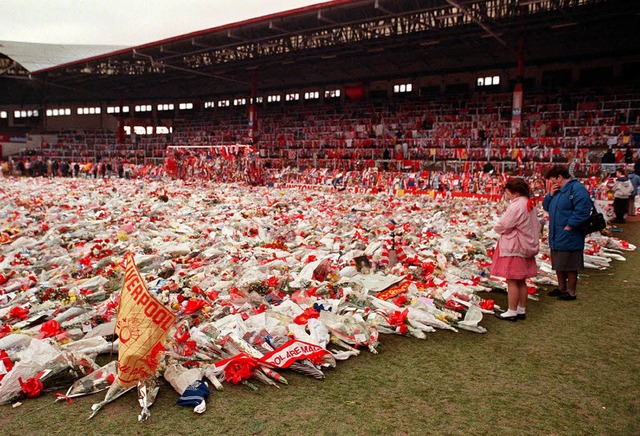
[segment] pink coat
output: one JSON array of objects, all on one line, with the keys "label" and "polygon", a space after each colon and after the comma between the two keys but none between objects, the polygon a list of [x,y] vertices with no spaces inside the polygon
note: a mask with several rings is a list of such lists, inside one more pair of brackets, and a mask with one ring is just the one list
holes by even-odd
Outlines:
[{"label": "pink coat", "polygon": [[537,217],[537,212],[534,207],[529,211],[527,206],[528,202],[527,198],[522,195],[513,199],[504,214],[493,228],[500,235],[499,242],[499,255],[505,257],[515,257],[513,256],[528,258],[533,257],[539,252],[539,241],[541,228],[541,224]]}]

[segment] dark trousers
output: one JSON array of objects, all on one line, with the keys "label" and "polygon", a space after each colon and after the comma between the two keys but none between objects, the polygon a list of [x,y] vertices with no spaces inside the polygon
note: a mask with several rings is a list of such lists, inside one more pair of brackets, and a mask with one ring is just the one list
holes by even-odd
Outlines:
[{"label": "dark trousers", "polygon": [[614,198],[613,205],[615,216],[615,222],[624,222],[624,217],[628,210],[628,205],[629,203],[628,198]]}]

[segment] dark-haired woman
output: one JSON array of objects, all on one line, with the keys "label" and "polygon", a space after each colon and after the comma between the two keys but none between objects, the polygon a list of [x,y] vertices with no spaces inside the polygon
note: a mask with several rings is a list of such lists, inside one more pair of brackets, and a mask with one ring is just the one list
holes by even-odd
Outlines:
[{"label": "dark-haired woman", "polygon": [[556,271],[559,287],[551,291],[547,295],[556,297],[560,300],[569,301],[575,300],[578,280],[578,273],[584,266],[583,254],[585,242],[585,237],[578,229],[590,216],[592,204],[588,191],[576,178],[572,178],[566,167],[562,166],[553,166],[546,174],[548,192],[543,200],[543,209],[549,213],[549,246],[551,251],[552,268]]},{"label": "dark-haired woman", "polygon": [[537,268],[535,257],[539,249],[539,240],[541,224],[537,216],[537,211],[531,198],[528,184],[522,178],[511,178],[505,185],[505,198],[510,203],[506,211],[493,228],[500,236],[495,251],[491,268],[491,274],[506,279],[507,283],[509,309],[505,312],[496,315],[499,319],[514,321],[526,318],[526,306],[528,294],[526,283],[526,278],[537,276]]}]

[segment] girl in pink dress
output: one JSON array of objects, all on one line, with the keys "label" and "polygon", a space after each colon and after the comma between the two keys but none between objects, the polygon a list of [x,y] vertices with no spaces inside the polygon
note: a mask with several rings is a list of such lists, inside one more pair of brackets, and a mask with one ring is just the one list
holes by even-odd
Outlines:
[{"label": "girl in pink dress", "polygon": [[497,276],[505,278],[507,282],[509,311],[496,315],[499,319],[513,321],[526,318],[527,289],[526,278],[537,276],[537,268],[535,257],[539,249],[539,241],[541,226],[534,203],[530,198],[530,192],[528,184],[522,178],[510,178],[505,185],[505,196],[510,205],[493,229],[500,235],[495,251],[491,267],[491,274]]}]

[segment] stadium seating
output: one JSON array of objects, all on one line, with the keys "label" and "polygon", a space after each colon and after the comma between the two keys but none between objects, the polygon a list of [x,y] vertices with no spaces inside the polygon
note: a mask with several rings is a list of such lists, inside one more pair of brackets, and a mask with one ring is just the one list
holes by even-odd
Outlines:
[{"label": "stadium seating", "polygon": [[[462,96],[449,96],[427,100],[345,102],[341,104],[285,105],[264,105],[259,108],[256,146],[266,167],[300,167],[358,169],[370,167],[419,170],[427,168],[480,169],[488,157],[503,170],[525,168],[532,171],[549,162],[570,162],[576,159],[585,173],[597,171],[601,156],[607,147],[616,146],[620,163],[625,146],[638,147],[631,134],[640,131],[640,92],[631,90],[599,93],[580,91],[555,95],[549,94],[531,94],[525,99],[521,132],[515,136],[511,131],[512,93],[479,93]],[[99,156],[103,159],[124,159],[138,163],[162,163],[167,145],[203,146],[250,142],[246,106],[200,112],[197,118],[174,123],[172,135],[135,135],[116,147],[116,132],[67,130],[59,132],[59,141],[40,151],[53,159],[92,161]]]}]

